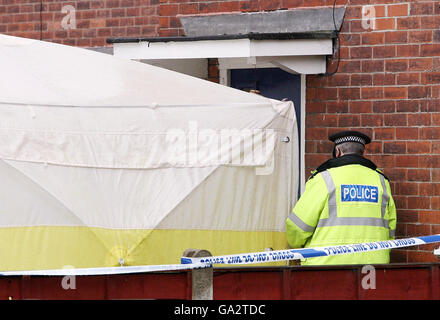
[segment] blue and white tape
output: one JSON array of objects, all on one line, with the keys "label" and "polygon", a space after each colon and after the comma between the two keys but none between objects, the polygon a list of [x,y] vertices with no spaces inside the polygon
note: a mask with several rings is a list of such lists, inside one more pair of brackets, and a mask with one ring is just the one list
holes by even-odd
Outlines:
[{"label": "blue and white tape", "polygon": [[393,249],[440,242],[440,234],[425,236],[394,240],[381,241],[366,243],[321,247],[283,250],[269,251],[217,256],[196,258],[184,257],[181,258],[181,264],[153,265],[137,266],[90,268],[57,269],[51,270],[10,271],[0,272],[0,276],[74,276],[97,275],[127,274],[153,272],[186,270],[211,267],[216,264],[223,265],[239,265],[265,263],[292,260],[300,260],[308,258],[346,254],[353,254],[371,251]]},{"label": "blue and white tape", "polygon": [[290,260],[301,260],[309,258],[347,254],[351,254],[372,251],[383,250],[407,247],[412,246],[440,242],[440,234],[435,235],[394,240],[390,240],[355,244],[321,247],[283,250],[269,251],[230,255],[195,258],[181,257],[181,264],[191,264],[198,263],[210,265],[216,264],[229,265],[263,263]]}]

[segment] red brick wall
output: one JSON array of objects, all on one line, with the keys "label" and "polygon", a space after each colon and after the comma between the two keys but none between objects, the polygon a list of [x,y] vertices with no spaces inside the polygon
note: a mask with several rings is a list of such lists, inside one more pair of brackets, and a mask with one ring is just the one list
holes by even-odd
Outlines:
[{"label": "red brick wall", "polygon": [[[398,209],[398,237],[404,237],[440,233],[440,2],[428,0],[399,1],[395,0],[337,0],[337,5],[348,4],[340,38],[340,65],[337,73],[331,76],[307,76],[306,127],[306,171],[310,171],[329,157],[332,146],[327,140],[329,134],[342,128],[353,128],[370,134],[374,141],[368,148],[367,156],[375,162],[392,179],[392,190]],[[167,36],[183,35],[178,15],[241,11],[245,12],[295,8],[299,7],[333,5],[333,0],[254,0],[232,1],[146,0],[67,1],[43,0],[41,13],[39,0],[0,0],[0,33],[53,41],[79,46],[105,46],[108,37]],[[425,246],[392,252],[393,262],[435,261],[432,252],[433,246]],[[76,8],[77,29],[65,30],[60,25],[65,14],[60,11],[62,7],[70,4]],[[366,30],[362,25],[362,8],[366,5],[374,5],[376,13],[376,30]],[[219,81],[215,58],[209,61],[209,80]],[[335,70],[337,59],[333,58],[329,63],[329,71]]]},{"label": "red brick wall", "polygon": [[[30,38],[39,39],[71,45],[87,47],[99,47],[106,46],[106,39],[110,37],[124,37],[157,36],[159,32],[159,21],[158,12],[159,0],[94,0],[82,1],[36,0],[0,0],[0,33]],[[69,12],[62,12],[62,8],[69,5],[75,7],[76,28],[68,29],[62,27],[62,20]]]}]

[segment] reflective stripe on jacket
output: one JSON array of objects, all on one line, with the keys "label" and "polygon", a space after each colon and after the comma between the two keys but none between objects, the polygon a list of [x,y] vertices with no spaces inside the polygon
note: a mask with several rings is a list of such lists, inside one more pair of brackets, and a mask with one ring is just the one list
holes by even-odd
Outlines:
[{"label": "reflective stripe on jacket", "polygon": [[[286,231],[288,243],[292,248],[305,247],[315,247],[387,240],[394,238],[396,226],[396,210],[388,180],[377,171],[359,164],[350,164],[323,170],[307,182],[305,192],[300,198],[286,221]],[[389,250],[367,252],[327,257],[309,258],[302,265],[342,264],[376,264],[389,262]]]}]

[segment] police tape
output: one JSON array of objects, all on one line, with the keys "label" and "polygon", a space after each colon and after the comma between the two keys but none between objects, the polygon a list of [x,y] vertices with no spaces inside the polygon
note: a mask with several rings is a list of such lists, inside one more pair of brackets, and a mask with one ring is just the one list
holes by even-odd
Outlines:
[{"label": "police tape", "polygon": [[381,250],[393,249],[440,242],[440,234],[425,236],[402,239],[343,245],[309,248],[293,249],[269,251],[227,255],[195,258],[193,257],[181,257],[181,264],[148,265],[138,266],[104,267],[100,268],[71,268],[47,270],[38,270],[6,271],[0,272],[0,276],[78,276],[101,275],[129,274],[186,270],[208,268],[216,264],[223,265],[237,265],[254,264],[292,260],[302,260],[308,258],[346,254],[351,254]]},{"label": "police tape", "polygon": [[394,240],[389,240],[365,243],[320,247],[269,251],[249,253],[229,255],[196,258],[182,257],[181,264],[190,264],[199,263],[209,265],[219,264],[226,265],[236,265],[262,263],[274,262],[290,260],[301,260],[309,258],[347,254],[352,254],[373,251],[392,249],[440,242],[440,234],[434,235],[417,237]]},{"label": "police tape", "polygon": [[193,264],[175,264],[153,265],[133,266],[86,268],[69,268],[45,270],[34,270],[12,271],[6,271],[0,272],[0,277],[3,276],[78,276],[101,275],[126,274],[130,274],[151,272],[172,271],[187,270],[189,269],[206,268],[210,265],[199,263],[195,263]]}]

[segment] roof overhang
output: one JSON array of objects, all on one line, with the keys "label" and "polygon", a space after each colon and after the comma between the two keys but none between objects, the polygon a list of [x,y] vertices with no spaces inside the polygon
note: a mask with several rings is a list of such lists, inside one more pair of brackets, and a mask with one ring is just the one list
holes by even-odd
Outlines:
[{"label": "roof overhang", "polygon": [[[157,60],[196,59],[217,58],[224,64],[244,68],[243,63],[250,65],[261,64],[270,67],[273,61],[276,67],[287,62],[292,72],[303,73],[325,73],[325,56],[333,54],[333,43],[334,33],[306,34],[289,34],[273,35],[251,34],[244,36],[184,37],[140,38],[118,39],[109,39],[108,43],[113,43],[114,55],[122,58],[144,60]],[[305,65],[305,57],[312,57]],[[300,64],[295,68],[295,62]]]},{"label": "roof overhang", "polygon": [[159,61],[163,61],[162,65],[171,59],[174,64],[191,60],[206,63],[206,58],[219,58],[219,69],[227,69],[257,67],[280,67],[291,73],[317,74],[326,72],[326,57],[334,53],[333,45],[345,13],[345,8],[337,8],[333,11],[328,8],[319,9],[283,10],[274,12],[238,13],[201,16],[180,17],[187,36],[175,37],[109,38],[107,42],[113,44],[115,56],[130,59],[138,59],[146,62],[153,61],[160,65]]},{"label": "roof overhang", "polygon": [[335,33],[319,34],[297,34],[280,34],[276,35],[270,34],[253,34],[232,36],[174,37],[150,38],[118,39],[110,39],[107,41],[114,44],[114,54],[121,57],[133,59],[183,59],[206,58],[228,58],[274,56],[326,55],[332,54],[333,50],[332,39]]}]

